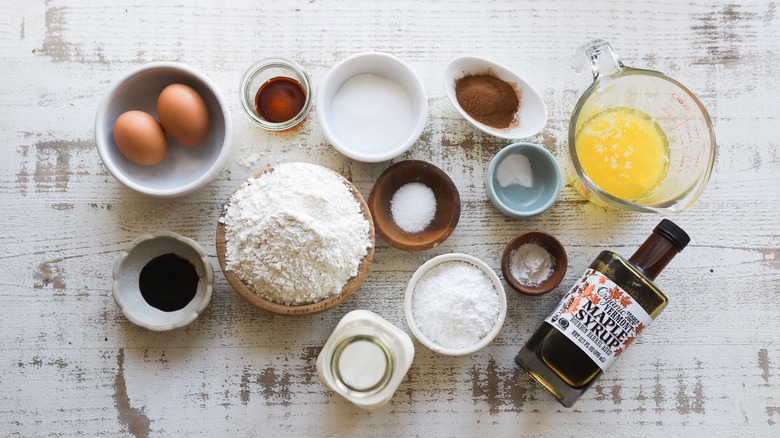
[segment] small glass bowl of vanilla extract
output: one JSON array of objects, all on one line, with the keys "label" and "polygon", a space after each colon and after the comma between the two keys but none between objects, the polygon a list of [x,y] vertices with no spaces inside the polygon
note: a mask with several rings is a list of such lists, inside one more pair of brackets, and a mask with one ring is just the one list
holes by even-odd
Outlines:
[{"label": "small glass bowl of vanilla extract", "polygon": [[282,58],[269,58],[254,63],[245,73],[242,78],[239,91],[242,108],[249,119],[258,126],[264,129],[274,131],[283,131],[295,127],[305,119],[311,107],[313,99],[311,84],[308,76],[299,65],[292,61]]}]

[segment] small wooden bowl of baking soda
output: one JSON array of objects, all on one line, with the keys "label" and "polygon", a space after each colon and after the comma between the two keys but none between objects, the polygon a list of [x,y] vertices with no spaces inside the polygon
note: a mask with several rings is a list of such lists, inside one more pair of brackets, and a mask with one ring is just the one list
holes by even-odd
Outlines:
[{"label": "small wooden bowl of baking soda", "polygon": [[389,245],[397,249],[410,252],[423,251],[437,246],[446,240],[454,230],[459,220],[461,207],[459,193],[456,186],[446,173],[432,164],[418,160],[407,160],[393,164],[382,173],[372,187],[368,200],[368,206],[372,215],[377,234]]},{"label": "small wooden bowl of baking soda", "polygon": [[517,236],[510,241],[504,250],[501,261],[501,269],[506,282],[514,289],[526,295],[538,296],[549,292],[557,287],[564,277],[568,266],[567,254],[562,244],[553,235],[540,231],[528,231]]}]

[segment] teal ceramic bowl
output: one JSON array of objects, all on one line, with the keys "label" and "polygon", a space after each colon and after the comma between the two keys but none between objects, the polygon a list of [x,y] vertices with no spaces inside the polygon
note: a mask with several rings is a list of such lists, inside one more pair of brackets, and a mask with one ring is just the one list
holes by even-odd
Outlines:
[{"label": "teal ceramic bowl", "polygon": [[[540,145],[522,142],[509,145],[498,152],[492,160],[488,168],[486,179],[486,184],[488,196],[491,202],[498,211],[511,218],[525,218],[540,214],[550,208],[558,198],[562,184],[561,170],[554,156]],[[521,155],[527,158],[528,165],[522,157],[511,157],[514,155]],[[511,160],[502,164],[506,160]]]}]

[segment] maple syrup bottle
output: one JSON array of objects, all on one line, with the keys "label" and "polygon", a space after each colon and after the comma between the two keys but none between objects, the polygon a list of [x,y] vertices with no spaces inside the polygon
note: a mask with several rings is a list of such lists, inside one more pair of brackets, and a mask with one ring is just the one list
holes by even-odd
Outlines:
[{"label": "maple syrup bottle", "polygon": [[671,220],[663,219],[654,230],[652,234],[628,260],[610,251],[603,251],[591,264],[583,276],[564,297],[515,357],[515,362],[566,407],[571,407],[638,335],[667,306],[667,298],[652,281],[664,268],[690,241],[689,236]]}]

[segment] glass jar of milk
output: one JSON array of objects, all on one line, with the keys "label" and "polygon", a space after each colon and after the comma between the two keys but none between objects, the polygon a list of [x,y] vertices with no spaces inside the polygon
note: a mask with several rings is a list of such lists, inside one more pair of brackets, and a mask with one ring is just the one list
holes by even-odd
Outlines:
[{"label": "glass jar of milk", "polygon": [[371,409],[381,407],[389,401],[411,365],[414,354],[413,343],[407,334],[375,313],[364,310],[354,310],[343,317],[320,352],[316,363],[319,380],[327,387],[363,409]]}]

